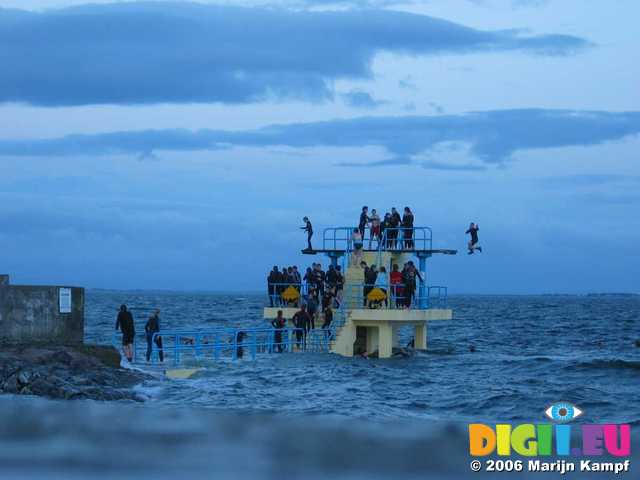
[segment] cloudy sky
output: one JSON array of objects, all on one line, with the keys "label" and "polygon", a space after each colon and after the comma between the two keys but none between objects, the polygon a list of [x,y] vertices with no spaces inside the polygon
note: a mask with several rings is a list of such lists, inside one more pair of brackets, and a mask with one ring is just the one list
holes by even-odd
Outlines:
[{"label": "cloudy sky", "polygon": [[[449,285],[451,293],[506,293],[639,291],[640,245],[640,103],[637,25],[640,3],[632,0],[561,0],[433,0],[398,2],[387,0],[282,0],[135,2],[60,0],[0,0],[0,269],[19,283],[61,283],[103,288],[259,290],[272,264],[306,266],[313,258],[299,255],[306,239],[299,229],[302,215],[309,215],[319,236],[325,227],[353,225],[363,204],[385,211],[410,205],[419,224],[433,227],[435,247],[460,249],[459,256],[431,259],[428,283]],[[470,221],[479,222],[483,255],[466,256],[464,231]]]}]

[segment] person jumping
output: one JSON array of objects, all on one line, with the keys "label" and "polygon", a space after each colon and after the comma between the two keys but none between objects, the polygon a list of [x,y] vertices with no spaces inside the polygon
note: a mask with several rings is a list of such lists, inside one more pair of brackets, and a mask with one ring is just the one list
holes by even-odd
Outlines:
[{"label": "person jumping", "polygon": [[468,255],[473,254],[476,249],[482,254],[482,247],[478,245],[478,236],[479,226],[472,222],[471,221],[469,228],[465,233],[471,235],[471,239],[468,243]]},{"label": "person jumping", "polygon": [[305,222],[305,226],[300,228],[306,232],[307,232],[307,236],[308,246],[307,250],[309,250],[309,251],[313,250],[311,242],[311,239],[313,235],[313,230],[312,225],[308,217],[304,216],[303,221]]}]

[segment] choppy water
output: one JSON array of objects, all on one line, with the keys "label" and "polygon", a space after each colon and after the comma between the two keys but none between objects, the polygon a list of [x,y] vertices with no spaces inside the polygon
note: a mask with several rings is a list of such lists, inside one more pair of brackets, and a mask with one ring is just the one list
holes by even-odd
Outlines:
[{"label": "choppy water", "polygon": [[[455,421],[478,420],[542,420],[544,409],[557,400],[569,401],[584,409],[586,421],[640,422],[640,350],[634,343],[640,336],[640,297],[522,296],[460,296],[449,299],[456,315],[453,321],[429,324],[429,352],[413,358],[384,360],[349,359],[327,354],[291,354],[263,356],[254,361],[222,362],[192,380],[175,381],[165,380],[149,386],[154,388],[152,401],[167,405],[194,405],[208,408],[291,414],[326,414],[373,420],[419,418]],[[132,308],[140,331],[151,308],[160,308],[163,328],[214,328],[222,326],[256,326],[266,324],[262,318],[263,296],[206,294],[90,291],[87,295],[87,341],[110,343],[118,305],[125,303]]]},{"label": "choppy water", "polygon": [[[216,364],[200,377],[190,381],[153,380],[140,387],[151,398],[143,404],[122,402],[100,403],[88,401],[55,402],[42,399],[0,396],[0,479],[195,479],[228,478],[238,479],[327,478],[379,480],[384,479],[496,478],[494,473],[470,473],[466,421],[544,421],[543,410],[553,401],[568,400],[583,408],[586,421],[632,423],[632,470],[626,478],[638,478],[638,425],[640,421],[640,349],[633,344],[640,335],[640,299],[588,297],[452,297],[455,321],[433,324],[429,331],[429,353],[410,359],[377,360],[351,359],[325,354],[284,354]],[[162,308],[163,328],[209,328],[223,326],[254,326],[261,323],[262,296],[88,291],[86,340],[110,344],[118,306],[125,302],[134,310],[139,330],[152,307]],[[501,473],[498,478],[558,478],[558,474],[524,473]],[[620,478],[612,474],[600,474],[597,478]]]}]

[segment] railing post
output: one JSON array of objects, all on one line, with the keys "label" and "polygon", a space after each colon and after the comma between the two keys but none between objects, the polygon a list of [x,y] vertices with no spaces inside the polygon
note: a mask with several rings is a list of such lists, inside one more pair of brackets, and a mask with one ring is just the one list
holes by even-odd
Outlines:
[{"label": "railing post", "polygon": [[253,336],[252,334],[251,350],[252,360],[256,360],[257,346],[256,340],[257,342],[256,335],[257,337],[257,332],[254,332]]},{"label": "railing post", "polygon": [[174,365],[178,365],[180,360],[179,347],[179,335],[175,334],[174,345]]}]

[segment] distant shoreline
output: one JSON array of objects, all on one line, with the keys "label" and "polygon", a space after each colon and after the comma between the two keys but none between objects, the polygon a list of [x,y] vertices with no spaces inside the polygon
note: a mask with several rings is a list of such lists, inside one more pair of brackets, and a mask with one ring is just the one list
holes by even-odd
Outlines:
[{"label": "distant shoreline", "polygon": [[[470,296],[477,297],[640,297],[640,293],[626,292],[596,292],[574,293],[475,293],[460,292],[456,293],[449,293],[448,297],[466,297]],[[244,291],[227,291],[205,290],[185,290],[163,289],[120,289],[98,288],[87,288],[86,292],[123,293],[160,294],[180,294],[213,295],[241,296],[245,295],[258,296],[266,295],[266,293],[260,290]]]}]

